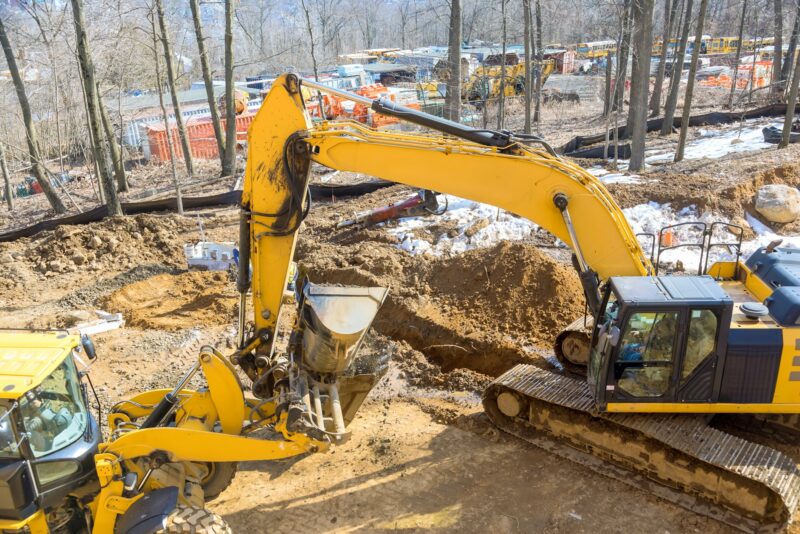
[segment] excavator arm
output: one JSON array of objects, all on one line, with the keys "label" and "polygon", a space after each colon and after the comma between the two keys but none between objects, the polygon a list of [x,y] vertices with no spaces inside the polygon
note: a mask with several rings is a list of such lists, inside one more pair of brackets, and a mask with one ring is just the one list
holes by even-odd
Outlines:
[{"label": "excavator arm", "polygon": [[371,107],[461,138],[401,132],[377,131],[354,122],[325,122],[313,124],[306,113],[299,86],[303,82],[291,73],[277,78],[248,131],[249,151],[243,196],[242,244],[248,237],[253,265],[252,283],[255,330],[270,347],[283,301],[299,226],[308,208],[307,188],[311,161],[338,170],[362,173],[395,182],[493,205],[535,222],[572,248],[590,305],[597,302],[596,284],[613,275],[647,275],[653,269],[619,207],[599,180],[578,166],[542,149],[531,148],[508,133],[474,129],[383,101],[373,101]]}]

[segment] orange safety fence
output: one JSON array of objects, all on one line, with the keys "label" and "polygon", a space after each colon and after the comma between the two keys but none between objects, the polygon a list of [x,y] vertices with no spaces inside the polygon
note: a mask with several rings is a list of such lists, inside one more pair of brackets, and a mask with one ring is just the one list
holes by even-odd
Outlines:
[{"label": "orange safety fence", "polygon": [[[215,159],[220,157],[212,123],[210,118],[206,119],[190,120],[185,127],[192,156],[196,159]],[[167,145],[167,138],[163,124],[147,126],[147,133],[152,161],[163,162],[169,161],[169,149]],[[251,112],[236,117],[237,143],[246,141],[248,129],[255,115]],[[170,134],[172,138],[172,143],[176,159],[183,159],[183,152],[179,134],[175,124],[170,124]],[[224,135],[226,125],[226,119],[221,119],[221,127]]]}]

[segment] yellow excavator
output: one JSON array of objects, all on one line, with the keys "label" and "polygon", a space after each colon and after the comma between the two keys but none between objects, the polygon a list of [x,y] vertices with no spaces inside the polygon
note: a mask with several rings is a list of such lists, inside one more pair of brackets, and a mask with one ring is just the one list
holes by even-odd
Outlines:
[{"label": "yellow excavator", "polygon": [[[462,100],[478,106],[482,105],[488,101],[498,98],[502,91],[505,96],[517,96],[525,94],[525,63],[518,63],[505,66],[505,83],[501,83],[504,70],[502,66],[495,65],[478,67],[463,84],[462,91]],[[543,60],[541,67],[541,85],[543,86],[556,67],[554,59]]]},{"label": "yellow excavator", "polygon": [[[658,275],[658,258],[645,252],[613,199],[593,175],[556,155],[541,138],[504,131],[477,130],[380,99],[374,101],[285,74],[275,81],[251,126],[240,226],[238,349],[227,356],[207,346],[174,388],[143,392],[112,407],[105,440],[88,410],[91,385],[83,366],[96,352],[88,339],[62,332],[5,332],[0,339],[0,532],[228,532],[226,522],[204,508],[232,482],[239,461],[277,459],[326,450],[349,437],[348,424],[385,367],[382,358],[358,353],[364,335],[388,294],[387,289],[317,286],[291,268],[296,238],[310,209],[309,174],[311,162],[495,205],[537,223],[571,247],[591,318],[559,339],[571,340],[574,350],[560,350],[571,370],[520,364],[493,381],[484,393],[484,408],[494,425],[563,456],[740,528],[786,524],[795,510],[800,492],[800,474],[794,461],[777,450],[724,432],[709,424],[710,414],[748,414],[793,429],[800,409],[800,251],[768,246],[742,262],[739,256],[707,266],[710,246],[738,250],[736,243],[712,240],[716,228],[703,228],[701,275]],[[304,109],[302,84],[438,132],[429,134],[377,131],[353,121],[312,123]]]}]

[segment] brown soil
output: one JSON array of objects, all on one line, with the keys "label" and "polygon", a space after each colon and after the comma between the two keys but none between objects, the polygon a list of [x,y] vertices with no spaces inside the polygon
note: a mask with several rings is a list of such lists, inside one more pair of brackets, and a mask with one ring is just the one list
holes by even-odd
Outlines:
[{"label": "brown soil", "polygon": [[189,272],[178,275],[162,274],[126,286],[114,292],[100,302],[107,309],[123,313],[127,324],[135,327],[171,331],[208,325],[223,325],[232,323],[236,314],[236,308],[238,301],[234,287],[226,273],[216,272]]}]

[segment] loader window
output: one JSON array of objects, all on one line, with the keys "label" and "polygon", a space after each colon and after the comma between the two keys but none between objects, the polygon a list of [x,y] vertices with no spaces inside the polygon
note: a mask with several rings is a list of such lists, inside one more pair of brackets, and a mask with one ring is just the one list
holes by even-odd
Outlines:
[{"label": "loader window", "polygon": [[619,350],[615,366],[615,374],[619,390],[635,397],[658,397],[667,393],[672,375],[674,349],[679,317],[678,312],[638,312],[631,315],[618,346]]},{"label": "loader window", "polygon": [[73,359],[68,356],[61,365],[57,368],[35,388],[27,392],[20,401],[20,410],[24,427],[35,457],[39,458],[60,450],[79,439],[86,429],[88,422],[88,413],[84,405],[77,372]]}]

